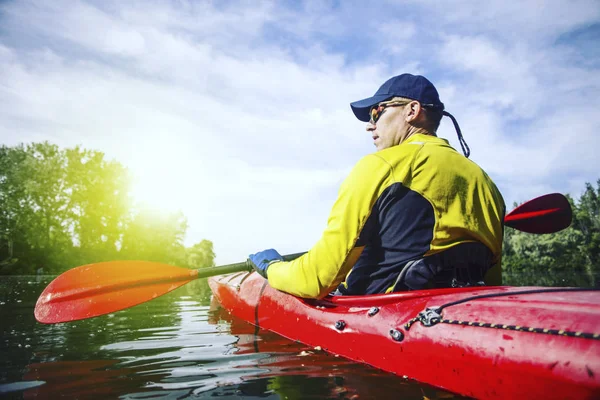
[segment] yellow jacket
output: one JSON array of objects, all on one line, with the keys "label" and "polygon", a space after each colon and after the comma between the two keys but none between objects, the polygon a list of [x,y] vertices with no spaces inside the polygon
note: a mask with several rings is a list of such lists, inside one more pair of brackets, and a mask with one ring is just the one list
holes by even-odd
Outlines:
[{"label": "yellow jacket", "polygon": [[481,242],[493,253],[495,268],[499,274],[505,208],[503,198],[493,182],[479,166],[452,148],[445,139],[416,133],[399,145],[365,156],[357,163],[342,185],[329,217],[327,226],[321,238],[307,254],[293,261],[274,263],[268,269],[269,284],[275,288],[304,298],[321,298],[337,287],[344,280],[360,258],[361,278],[353,280],[353,293],[381,293],[389,289],[406,262],[440,252],[463,242]]}]

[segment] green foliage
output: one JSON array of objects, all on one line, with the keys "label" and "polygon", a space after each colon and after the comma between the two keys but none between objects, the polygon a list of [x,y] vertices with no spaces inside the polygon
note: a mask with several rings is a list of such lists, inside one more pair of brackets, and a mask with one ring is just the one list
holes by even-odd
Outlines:
[{"label": "green foliage", "polygon": [[35,274],[38,270],[44,273],[59,273],[78,265],[118,259],[136,259],[168,263],[188,267],[213,266],[215,255],[210,241],[204,240],[186,250],[183,242],[187,228],[187,220],[181,212],[165,215],[137,208],[130,196],[131,179],[127,169],[117,162],[105,160],[103,153],[79,148],[66,149],[44,142],[12,147],[0,146],[0,274]]},{"label": "green foliage", "polygon": [[214,262],[215,254],[213,248],[213,243],[208,240],[203,240],[199,243],[198,243],[187,249],[186,255],[187,257],[186,262],[190,267],[195,268],[211,267],[215,266]]},{"label": "green foliage", "polygon": [[533,235],[506,228],[503,249],[503,279],[505,284],[522,286],[529,285],[552,286],[600,286],[600,180],[598,180],[596,190],[587,182],[585,191],[576,203],[569,197],[573,211],[573,222],[570,227],[560,232],[544,235]]},{"label": "green foliage", "polygon": [[149,261],[162,262],[179,265],[186,264],[185,259],[185,249],[182,243],[184,238],[187,227],[187,221],[181,213],[166,215],[157,214],[149,210],[139,211],[127,226],[123,233],[122,251],[131,257]]}]

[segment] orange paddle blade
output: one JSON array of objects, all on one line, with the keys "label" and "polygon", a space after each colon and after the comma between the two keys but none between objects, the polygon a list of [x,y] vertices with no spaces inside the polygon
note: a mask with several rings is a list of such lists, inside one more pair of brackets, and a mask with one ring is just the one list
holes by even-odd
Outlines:
[{"label": "orange paddle blade", "polygon": [[563,195],[559,193],[554,193],[538,197],[527,202],[517,207],[504,218],[505,225],[524,232],[533,233],[550,233],[557,232],[570,226],[572,219],[572,210],[568,199]]},{"label": "orange paddle blade", "polygon": [[116,261],[81,266],[70,270],[60,275],[47,286],[38,299],[35,309],[35,316],[38,321],[44,323],[52,323],[65,322],[89,318],[121,310],[145,302],[169,292],[197,278],[198,271],[164,264],[142,261]]}]

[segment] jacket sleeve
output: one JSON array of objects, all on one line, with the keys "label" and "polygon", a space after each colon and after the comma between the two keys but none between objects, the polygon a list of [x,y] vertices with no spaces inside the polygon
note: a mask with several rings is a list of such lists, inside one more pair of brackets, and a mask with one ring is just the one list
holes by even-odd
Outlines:
[{"label": "jacket sleeve", "polygon": [[354,247],[378,197],[392,179],[391,166],[376,154],[364,156],[355,166],[342,185],[329,217],[327,226],[320,240],[303,256],[293,261],[273,263],[268,270],[269,285],[277,289],[303,298],[322,298],[342,282],[360,255],[364,247]]}]

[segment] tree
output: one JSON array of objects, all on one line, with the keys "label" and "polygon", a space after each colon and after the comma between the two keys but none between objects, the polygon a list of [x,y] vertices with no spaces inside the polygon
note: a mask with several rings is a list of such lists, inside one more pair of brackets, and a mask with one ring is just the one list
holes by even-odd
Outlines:
[{"label": "tree", "polygon": [[19,260],[15,257],[19,253],[19,249],[14,249],[22,243],[24,235],[23,227],[21,223],[24,219],[25,208],[24,199],[23,175],[27,175],[24,169],[24,161],[27,155],[22,145],[13,149],[2,145],[0,148],[0,269],[4,270],[9,268]]},{"label": "tree", "polygon": [[67,163],[66,174],[66,181],[70,195],[69,210],[69,227],[77,244],[79,255],[81,262],[89,260],[101,261],[116,258],[124,234],[125,228],[131,217],[131,208],[132,202],[129,194],[131,178],[128,172],[122,165],[113,161],[109,162],[105,161],[103,153],[76,148],[66,150]]},{"label": "tree", "polygon": [[587,182],[585,191],[577,202],[568,196],[573,210],[573,221],[570,227],[560,232],[544,235],[536,235],[520,232],[507,228],[505,234],[503,246],[503,257],[504,283],[512,285],[573,286],[599,286],[600,279],[600,179],[596,190]]},{"label": "tree", "polygon": [[505,247],[503,254],[504,283],[511,285],[572,286],[586,286],[592,283],[593,279],[589,274],[586,268],[585,260],[578,246],[582,239],[582,234],[571,227],[556,233],[536,236],[522,232],[507,230],[505,238]]},{"label": "tree", "polygon": [[69,236],[64,228],[64,217],[68,200],[64,193],[64,154],[55,146],[46,142],[32,144],[11,149],[3,147],[2,155],[4,168],[1,179],[3,184],[0,188],[0,198],[2,198],[2,230],[12,258],[17,259],[21,266],[21,272],[32,273],[38,268],[43,268],[51,264],[53,259],[58,258],[61,251],[69,241]]},{"label": "tree", "polygon": [[119,162],[106,160],[103,153],[78,147],[67,149],[45,142],[12,147],[0,146],[0,273],[33,274],[41,268],[44,273],[57,273],[78,265],[118,259],[136,259],[162,262],[195,268],[214,265],[214,253],[211,241],[204,240],[187,250],[183,244],[188,222],[182,213],[162,214],[135,205],[130,196],[130,174]]},{"label": "tree", "polygon": [[198,269],[196,268],[212,267],[216,265],[214,264],[215,254],[213,248],[213,243],[210,241],[205,239],[200,242],[195,244],[191,248],[186,249],[187,257],[186,263],[188,267]]},{"label": "tree", "polygon": [[187,227],[187,220],[181,212],[164,215],[150,209],[141,209],[132,219],[126,228],[123,236],[122,247],[120,251],[121,258],[128,259],[136,259],[180,265],[186,265],[185,252],[183,241]]},{"label": "tree", "polygon": [[574,213],[573,227],[582,233],[582,240],[579,247],[586,260],[588,274],[594,277],[593,285],[600,286],[600,178],[596,183],[597,187],[595,190],[590,183],[586,183],[586,188],[582,196],[580,197],[578,206],[575,208]]}]

